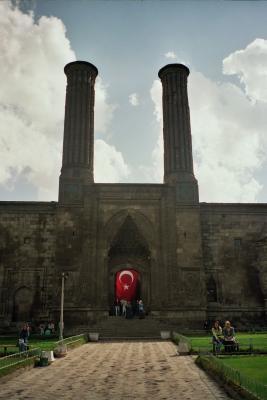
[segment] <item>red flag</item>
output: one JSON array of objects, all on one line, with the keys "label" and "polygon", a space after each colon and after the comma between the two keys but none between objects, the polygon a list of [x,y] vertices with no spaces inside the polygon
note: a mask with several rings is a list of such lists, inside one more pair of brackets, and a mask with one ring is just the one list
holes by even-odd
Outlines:
[{"label": "red flag", "polygon": [[129,301],[133,301],[136,297],[136,291],[138,282],[139,274],[138,272],[133,269],[127,269],[119,271],[116,274],[116,298],[120,300],[123,299]]}]

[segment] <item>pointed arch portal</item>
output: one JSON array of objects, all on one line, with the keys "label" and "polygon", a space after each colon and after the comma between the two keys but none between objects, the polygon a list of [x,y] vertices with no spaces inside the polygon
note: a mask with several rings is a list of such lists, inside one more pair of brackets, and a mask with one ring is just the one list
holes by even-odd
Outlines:
[{"label": "pointed arch portal", "polygon": [[150,250],[147,242],[131,215],[127,215],[112,240],[110,246],[108,254],[109,264],[109,302],[111,307],[117,298],[130,301],[138,299],[142,299],[146,304],[146,307],[150,302]]}]

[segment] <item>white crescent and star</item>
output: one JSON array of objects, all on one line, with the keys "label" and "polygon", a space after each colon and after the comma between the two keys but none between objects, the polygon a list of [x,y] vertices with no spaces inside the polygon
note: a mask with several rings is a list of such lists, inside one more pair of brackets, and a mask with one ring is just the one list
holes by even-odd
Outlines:
[{"label": "white crescent and star", "polygon": [[[130,287],[134,280],[133,272],[132,274],[132,272],[127,270],[122,270],[124,271],[121,271],[118,278],[119,280],[123,285],[124,289],[127,290],[129,289],[129,285]],[[130,285],[126,284],[123,284],[122,280],[121,282],[121,279],[123,275],[128,275],[129,277],[130,275],[131,281]]]}]

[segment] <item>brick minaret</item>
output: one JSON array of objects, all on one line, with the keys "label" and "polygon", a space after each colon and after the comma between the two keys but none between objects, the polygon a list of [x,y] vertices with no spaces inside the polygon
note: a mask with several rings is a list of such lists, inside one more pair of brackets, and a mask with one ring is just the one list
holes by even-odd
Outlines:
[{"label": "brick minaret", "polygon": [[95,81],[98,71],[96,67],[88,62],[82,61],[70,62],[65,66],[64,71],[67,77],[67,82],[65,108],[64,139],[63,146],[63,159],[60,179],[59,196],[59,201],[70,200],[76,201],[81,197],[82,185],[94,182],[94,123]]},{"label": "brick minaret", "polygon": [[187,79],[190,71],[187,67],[181,64],[169,64],[160,69],[159,74],[163,88],[163,127],[164,149],[164,183],[172,185],[176,185],[176,196],[178,202],[193,203],[198,202],[198,185],[194,175],[193,167],[192,146],[190,119],[190,115],[187,90]]}]

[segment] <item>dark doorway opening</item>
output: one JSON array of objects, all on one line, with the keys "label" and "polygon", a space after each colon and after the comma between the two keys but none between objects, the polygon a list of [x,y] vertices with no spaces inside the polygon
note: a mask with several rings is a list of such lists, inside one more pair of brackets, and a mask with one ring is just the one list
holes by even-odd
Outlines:
[{"label": "dark doorway opening", "polygon": [[[143,300],[146,306],[149,306],[150,302],[150,252],[148,244],[131,216],[127,216],[111,243],[108,255],[109,259],[109,304],[111,308],[118,297],[117,286],[117,282],[120,276],[122,283],[125,281],[126,285],[132,284],[132,278],[131,274],[133,274],[135,279],[135,290],[132,296],[133,300]],[[122,271],[126,271],[126,274],[120,275]]]}]

